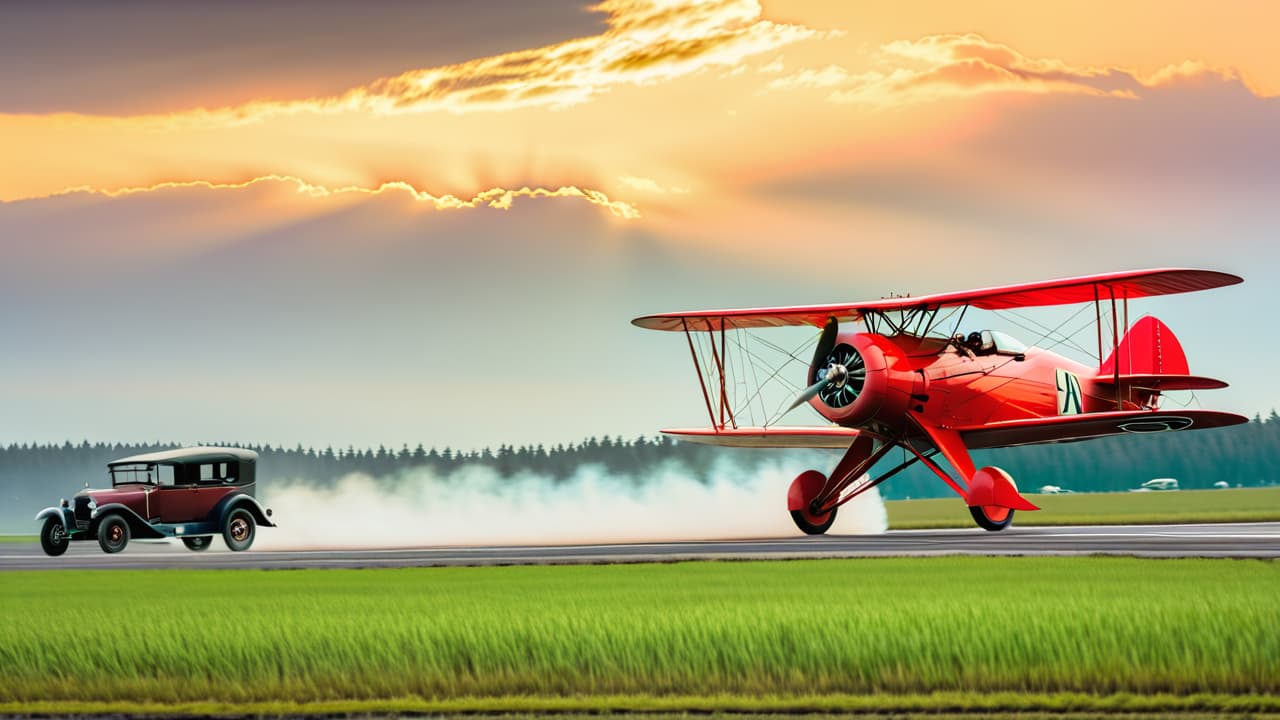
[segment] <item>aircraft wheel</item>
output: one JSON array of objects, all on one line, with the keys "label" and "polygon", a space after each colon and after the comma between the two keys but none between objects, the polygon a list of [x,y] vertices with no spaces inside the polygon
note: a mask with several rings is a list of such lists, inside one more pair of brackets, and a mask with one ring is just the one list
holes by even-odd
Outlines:
[{"label": "aircraft wheel", "polygon": [[98,529],[98,540],[101,548],[105,553],[112,554],[120,552],[126,547],[130,539],[130,529],[124,518],[117,514],[112,514],[103,519],[100,523]]},{"label": "aircraft wheel", "polygon": [[59,518],[50,516],[44,521],[40,535],[40,543],[43,550],[48,556],[59,556],[65,553],[69,546],[69,541],[63,521]]},{"label": "aircraft wheel", "polygon": [[821,535],[826,533],[833,523],[838,509],[833,509],[823,516],[816,516],[805,510],[792,510],[791,515],[798,528],[807,535]]},{"label": "aircraft wheel", "polygon": [[836,507],[823,514],[812,513],[811,502],[823,488],[827,478],[819,471],[811,470],[802,473],[793,480],[788,495],[788,504],[793,521],[802,532],[809,535],[820,535],[826,533],[833,523],[837,512]]},{"label": "aircraft wheel", "polygon": [[196,537],[183,537],[182,541],[186,548],[192,551],[198,552],[206,550],[211,546],[212,540],[210,536],[200,536]]},{"label": "aircraft wheel", "polygon": [[972,516],[978,526],[988,531],[999,531],[1011,526],[1014,514],[1014,510],[1000,506],[989,505],[987,506],[973,506],[969,508]]},{"label": "aircraft wheel", "polygon": [[256,532],[256,526],[252,514],[244,508],[236,508],[228,514],[224,525],[223,536],[228,548],[233,551],[241,551],[248,550],[253,543]]}]

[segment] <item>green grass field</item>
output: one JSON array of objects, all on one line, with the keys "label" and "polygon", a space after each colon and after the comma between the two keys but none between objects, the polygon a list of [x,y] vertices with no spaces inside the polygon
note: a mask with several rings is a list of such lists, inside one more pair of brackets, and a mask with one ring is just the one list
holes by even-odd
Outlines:
[{"label": "green grass field", "polygon": [[37,535],[0,535],[0,543],[36,543],[39,539]]},{"label": "green grass field", "polygon": [[984,709],[1219,709],[1230,706],[1280,711],[1280,565],[1268,562],[1110,558],[935,558],[650,565],[299,571],[6,572],[0,591],[0,711],[162,707],[215,709],[229,703],[271,712],[292,708],[395,708],[442,712],[601,709],[711,710]]},{"label": "green grass field", "polygon": [[[1280,521],[1280,487],[1214,490],[1044,495],[1028,494],[1028,499],[1043,509],[1033,512],[1017,512],[1014,525],[1136,524],[1195,522],[1229,522]],[[974,527],[967,507],[959,498],[886,501],[890,529]]]}]

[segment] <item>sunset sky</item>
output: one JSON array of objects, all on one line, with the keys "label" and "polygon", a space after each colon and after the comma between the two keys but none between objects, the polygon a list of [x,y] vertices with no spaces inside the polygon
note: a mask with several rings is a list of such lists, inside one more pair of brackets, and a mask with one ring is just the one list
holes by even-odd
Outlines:
[{"label": "sunset sky", "polygon": [[1160,315],[1180,336],[1194,372],[1228,379],[1231,389],[1199,395],[1202,406],[1252,414],[1280,405],[1274,366],[1280,258],[1280,54],[1273,48],[1280,10],[1263,2],[825,2],[673,1],[409,3],[405,2],[103,3],[84,1],[14,4],[0,26],[0,443],[73,440],[223,440],[318,445],[483,445],[568,442],[599,434],[630,436],[706,420],[683,338],[630,327],[632,316],[675,309],[861,300],[1143,267],[1197,266],[1242,274],[1245,285],[1134,306]]}]

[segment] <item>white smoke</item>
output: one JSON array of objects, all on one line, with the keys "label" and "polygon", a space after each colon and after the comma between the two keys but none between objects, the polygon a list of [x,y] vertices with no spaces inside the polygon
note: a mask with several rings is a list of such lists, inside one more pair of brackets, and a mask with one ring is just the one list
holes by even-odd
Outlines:
[{"label": "white smoke", "polygon": [[[790,462],[764,462],[748,470],[726,460],[714,466],[707,483],[698,482],[681,464],[660,465],[642,478],[616,477],[600,466],[586,465],[565,481],[527,473],[504,478],[485,466],[466,466],[444,476],[422,468],[379,480],[358,473],[344,477],[331,489],[296,482],[267,488],[263,498],[280,527],[259,533],[256,546],[263,549],[376,548],[397,547],[596,543],[757,538],[799,535],[786,507],[787,488],[797,471],[793,455]],[[873,489],[840,508],[831,534],[873,534],[887,529],[887,515],[877,490]]]}]

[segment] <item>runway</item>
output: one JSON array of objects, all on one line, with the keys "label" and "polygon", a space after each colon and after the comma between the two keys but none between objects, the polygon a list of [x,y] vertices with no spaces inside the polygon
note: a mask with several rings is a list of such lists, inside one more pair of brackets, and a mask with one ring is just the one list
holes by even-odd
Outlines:
[{"label": "runway", "polygon": [[1036,527],[1013,528],[994,534],[977,529],[893,531],[878,535],[840,535],[732,540],[538,546],[438,547],[367,549],[253,550],[240,553],[228,552],[218,538],[210,551],[192,553],[179,544],[134,542],[121,554],[102,554],[95,541],[75,542],[63,557],[46,557],[36,543],[0,543],[0,570],[211,568],[215,569],[267,569],[413,567],[659,562],[698,560],[738,560],[958,555],[1127,555],[1158,558],[1183,557],[1280,558],[1280,523],[1179,525]]}]

